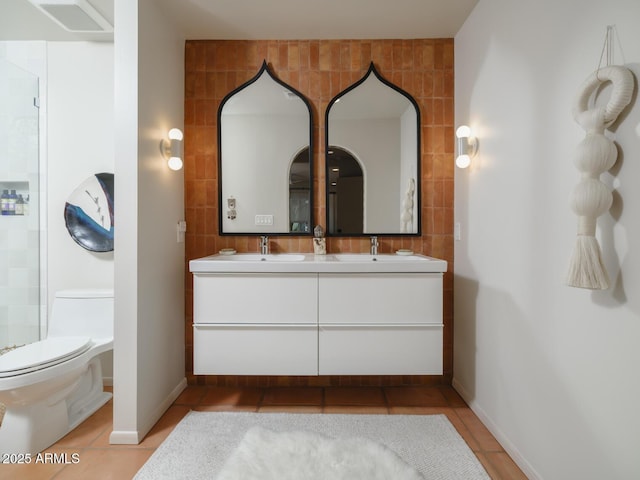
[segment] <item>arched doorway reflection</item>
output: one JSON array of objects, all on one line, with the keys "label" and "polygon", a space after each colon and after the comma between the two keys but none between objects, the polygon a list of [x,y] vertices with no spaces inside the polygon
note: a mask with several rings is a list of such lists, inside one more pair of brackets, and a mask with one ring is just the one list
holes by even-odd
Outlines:
[{"label": "arched doorway reflection", "polygon": [[339,234],[362,234],[364,230],[364,176],[362,167],[356,158],[349,151],[332,145],[327,152],[328,189],[329,231]]},{"label": "arched doorway reflection", "polygon": [[290,232],[311,232],[311,211],[310,206],[311,184],[309,158],[309,148],[307,147],[298,153],[290,165],[289,174],[289,216]]}]

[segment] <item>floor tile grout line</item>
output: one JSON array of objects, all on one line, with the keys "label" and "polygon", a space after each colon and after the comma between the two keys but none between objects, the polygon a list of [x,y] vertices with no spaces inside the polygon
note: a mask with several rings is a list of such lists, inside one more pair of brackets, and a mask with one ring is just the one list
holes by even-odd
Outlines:
[{"label": "floor tile grout line", "polygon": [[97,435],[84,447],[82,448],[87,448],[92,446],[104,433],[111,429],[112,429],[112,420],[111,423],[107,425],[99,431]]},{"label": "floor tile grout line", "polygon": [[387,411],[390,415],[391,413],[391,403],[389,400],[386,388],[382,387],[378,387],[380,388],[387,408]]},{"label": "floor tile grout line", "polygon": [[[491,476],[492,480],[503,480],[501,473],[500,475],[500,470],[486,453],[487,452],[482,452],[482,454],[486,462],[488,463],[492,470],[497,476],[496,478],[492,477]],[[483,464],[483,469],[484,467],[486,471],[486,469]],[[479,457],[478,460],[480,461]],[[486,473],[489,474],[489,472]]]},{"label": "floor tile grout line", "polygon": [[[473,431],[460,415],[458,414],[458,410],[464,408],[470,408],[468,407],[459,407],[453,409],[457,418],[461,421],[464,426],[466,430],[476,443],[478,448],[478,453],[484,453],[482,454],[491,453],[498,453],[505,452],[503,448],[496,439],[496,442],[500,445],[500,449],[496,450],[487,450],[483,447],[482,443],[478,438],[473,432]],[[493,435],[489,432],[493,436]]]},{"label": "floor tile grout line", "polygon": [[[487,453],[483,448],[481,443],[473,433],[464,420],[458,413],[459,408],[469,408],[468,406],[466,407],[455,407],[451,408],[454,414],[462,424],[467,432],[477,445],[479,451],[474,451],[470,444],[465,440],[463,434],[461,436],[478,461],[489,477],[493,480],[502,480],[502,476],[498,473],[499,471],[486,453]],[[482,463],[479,455],[480,453],[489,464],[494,472],[500,476],[495,477],[490,474]]]},{"label": "floor tile grout line", "polygon": [[255,408],[255,412],[259,412],[262,407],[264,403],[264,399],[266,395],[266,388],[261,387],[260,390],[260,394],[258,397],[257,403]]}]

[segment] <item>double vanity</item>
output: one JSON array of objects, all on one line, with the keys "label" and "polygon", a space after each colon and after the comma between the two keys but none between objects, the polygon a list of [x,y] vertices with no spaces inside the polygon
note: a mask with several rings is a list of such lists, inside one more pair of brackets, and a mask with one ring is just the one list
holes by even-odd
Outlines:
[{"label": "double vanity", "polygon": [[[257,74],[224,97],[218,109],[218,230],[220,235],[261,235],[261,253],[214,255],[189,261],[194,278],[194,375],[442,375],[443,365],[443,273],[448,268],[445,261],[419,255],[377,254],[377,235],[420,236],[421,133],[419,104],[408,93],[383,78],[372,63],[364,76],[331,99],[325,113],[325,198],[321,207],[326,213],[325,222],[314,218],[313,109],[307,98],[273,74],[265,61]],[[267,235],[311,236],[314,224],[323,224],[328,236],[372,236],[372,254],[268,254]]]},{"label": "double vanity", "polygon": [[194,375],[442,375],[443,320],[442,315],[442,277],[447,267],[446,261],[420,255],[370,254],[248,254],[214,255],[189,261],[194,278]]}]

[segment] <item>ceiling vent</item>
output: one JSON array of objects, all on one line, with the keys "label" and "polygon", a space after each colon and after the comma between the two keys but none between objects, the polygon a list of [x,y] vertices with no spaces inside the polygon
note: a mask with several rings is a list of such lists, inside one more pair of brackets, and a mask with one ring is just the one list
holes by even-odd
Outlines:
[{"label": "ceiling vent", "polygon": [[113,32],[113,27],[105,17],[101,14],[90,4],[85,0],[28,0],[34,5],[66,30],[72,32],[85,32],[94,33]]}]

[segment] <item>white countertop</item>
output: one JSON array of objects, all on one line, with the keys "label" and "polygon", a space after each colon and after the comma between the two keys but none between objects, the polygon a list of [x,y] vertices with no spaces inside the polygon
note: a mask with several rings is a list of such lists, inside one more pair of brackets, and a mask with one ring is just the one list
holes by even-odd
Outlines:
[{"label": "white countertop", "polygon": [[189,261],[190,271],[195,274],[244,272],[249,273],[269,272],[277,273],[281,272],[302,273],[372,273],[376,272],[393,273],[409,272],[420,273],[441,273],[447,271],[447,261],[417,254],[404,255],[394,254],[381,254],[375,255],[351,253],[316,255],[312,253],[287,253],[262,255],[258,253],[237,253],[229,255],[217,254]]}]

